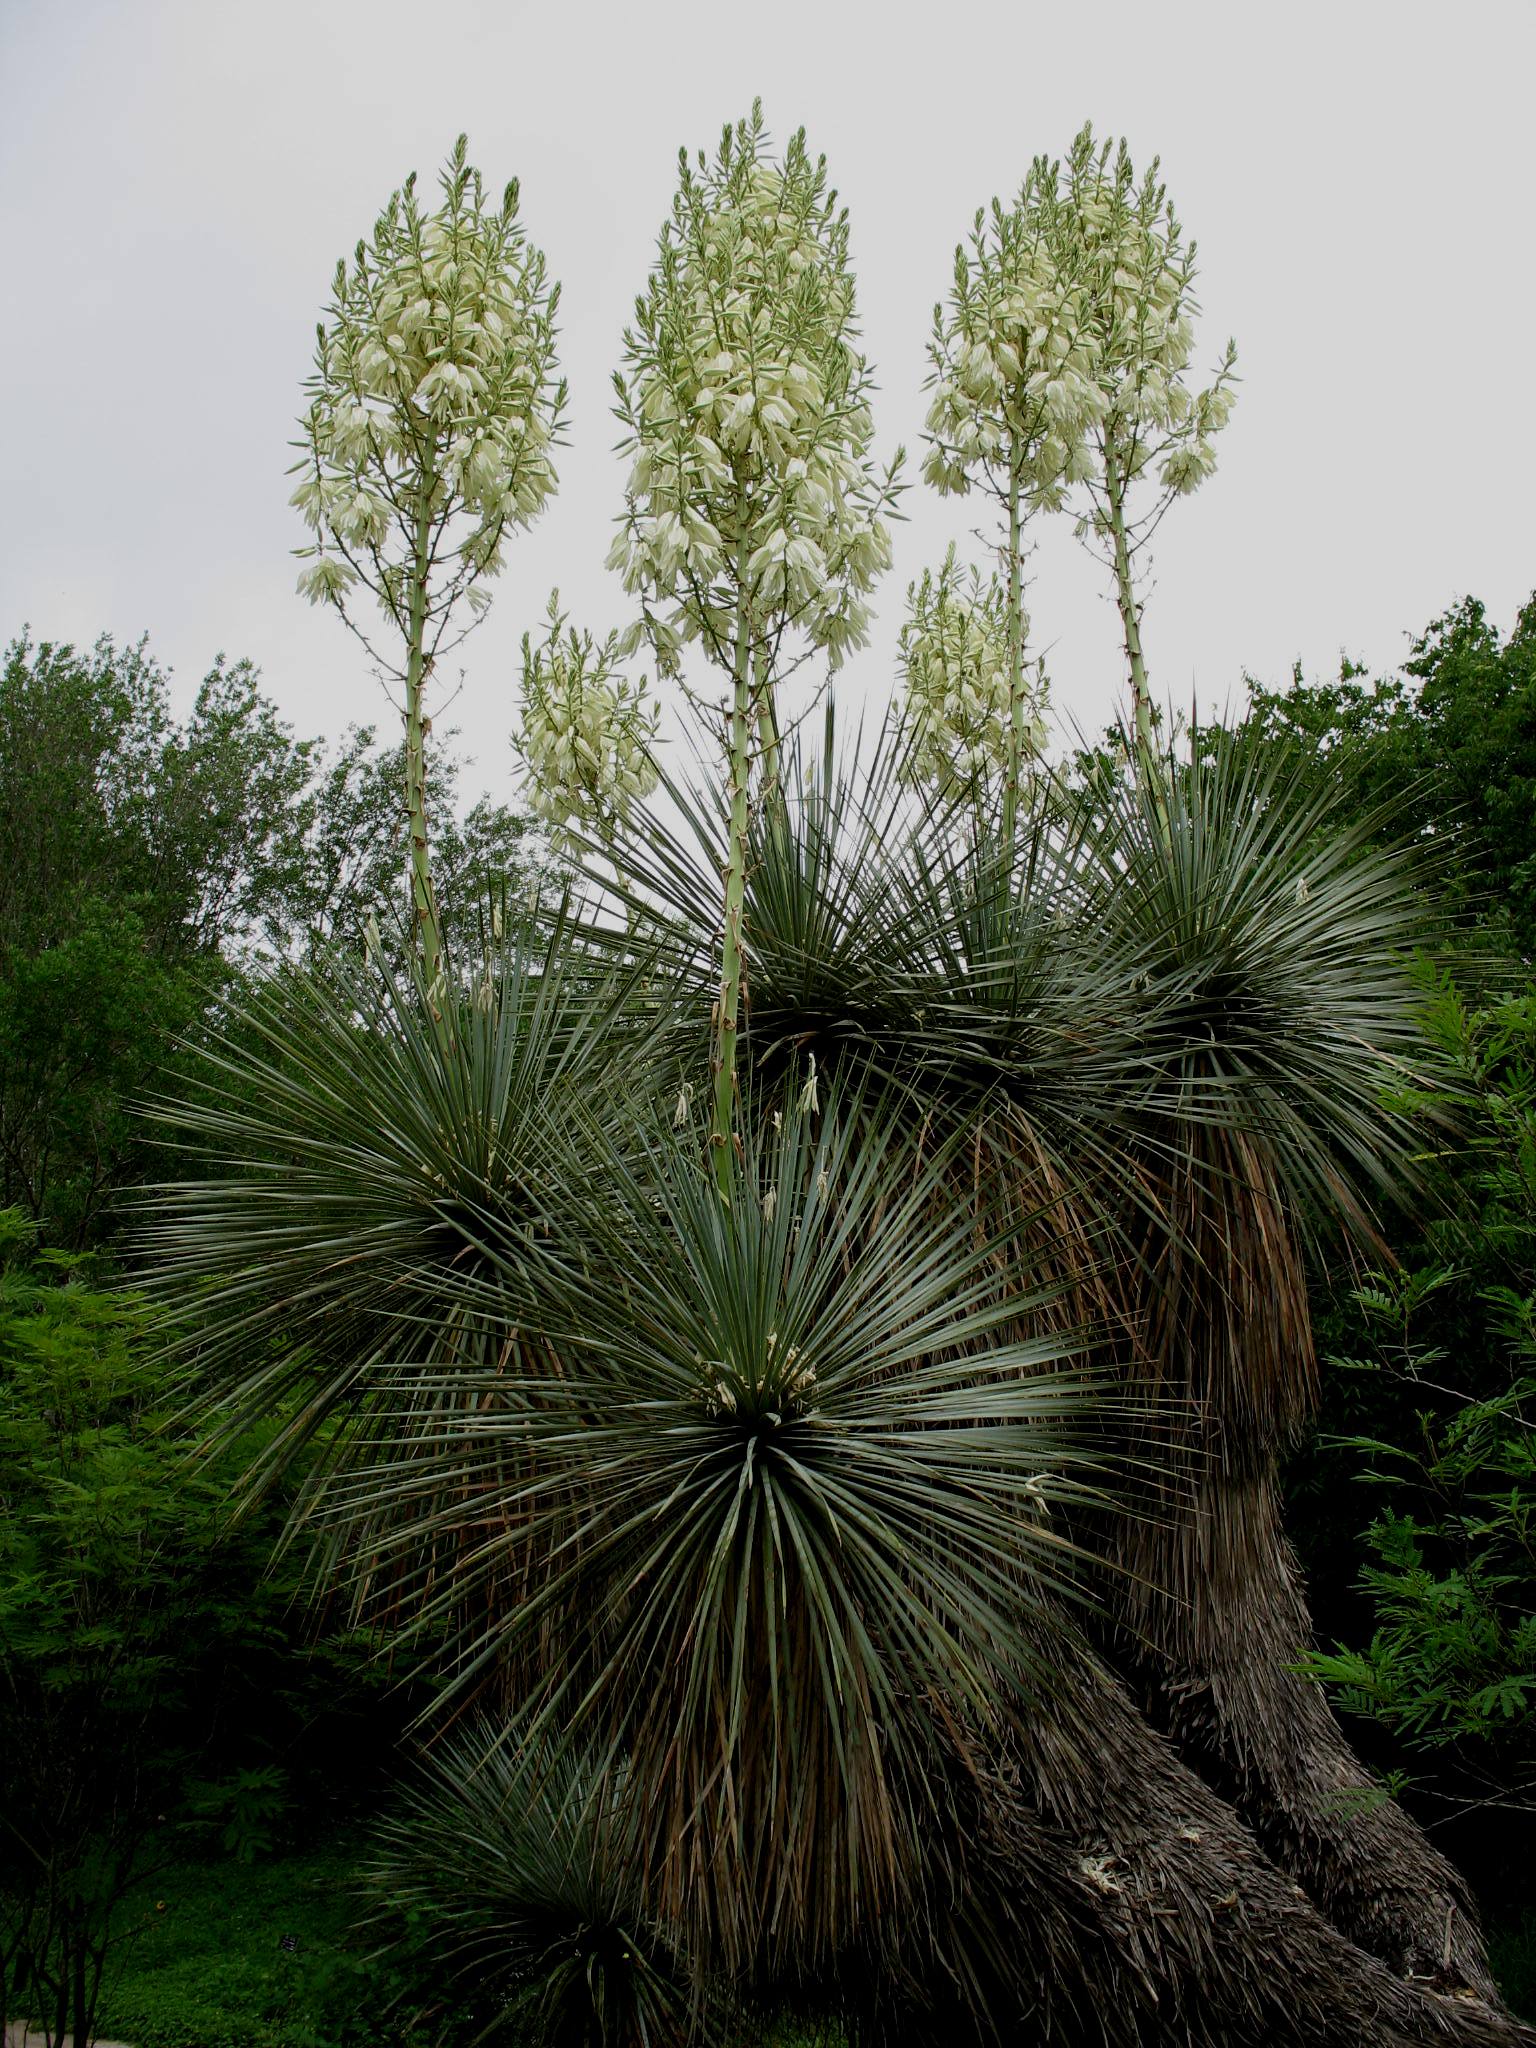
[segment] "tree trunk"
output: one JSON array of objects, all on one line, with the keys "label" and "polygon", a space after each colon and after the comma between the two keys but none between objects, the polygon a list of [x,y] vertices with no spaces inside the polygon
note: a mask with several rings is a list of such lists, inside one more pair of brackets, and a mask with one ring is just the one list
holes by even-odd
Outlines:
[{"label": "tree trunk", "polygon": [[[1126,1660],[1153,1719],[1167,1730],[1183,1757],[1233,1803],[1268,1854],[1297,1880],[1337,1926],[1404,1977],[1428,1979],[1497,1999],[1473,1903],[1464,1881],[1394,1801],[1384,1798],[1351,1750],[1320,1687],[1290,1670],[1310,1638],[1310,1622],[1293,1553],[1283,1536],[1273,1475],[1241,1487],[1229,1480],[1206,1487],[1194,1514],[1161,1547],[1184,1547],[1180,1578],[1205,1577],[1204,1613],[1163,1603],[1153,1638],[1132,1646]],[[1234,1526],[1242,1529],[1243,1570],[1220,1555]]]},{"label": "tree trunk", "polygon": [[1461,2048],[1536,2048],[1536,2034],[1469,1993],[1403,1978],[1340,1932],[1286,1872],[1268,1859],[1238,1817],[1147,1723],[1118,1682],[1081,1682],[1075,1675],[1008,1756],[956,1780],[960,1844],[941,1869],[931,1868],[920,1909],[882,1945],[881,1968],[860,1972],[851,2032],[859,2048],[950,2048],[1039,2042],[1077,2048],[1423,2048],[1423,2044],[1461,2044]]},{"label": "tree trunk", "polygon": [[1297,1563],[1283,1532],[1278,1463],[1316,1411],[1317,1371],[1302,1258],[1262,1149],[1242,1135],[1208,1133],[1205,1161],[1174,1194],[1171,1231],[1146,1249],[1154,1282],[1147,1336],[1150,1368],[1165,1395],[1185,1473],[1150,1520],[1122,1526],[1119,1573],[1109,1581],[1117,1662],[1154,1720],[1221,1797],[1229,1798],[1258,1841],[1340,1930],[1405,1978],[1427,1979],[1498,2002],[1473,1904],[1464,1881],[1401,1809],[1383,1796],[1354,1756],[1320,1687],[1294,1674],[1313,1633]]}]

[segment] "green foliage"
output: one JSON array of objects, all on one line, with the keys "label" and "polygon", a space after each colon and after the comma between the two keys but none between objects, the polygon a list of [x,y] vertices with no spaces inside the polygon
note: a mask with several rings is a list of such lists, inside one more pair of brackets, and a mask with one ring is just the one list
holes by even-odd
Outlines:
[{"label": "green foliage", "polygon": [[84,1258],[36,1248],[36,1227],[14,1208],[0,1213],[0,1836],[0,1990],[60,2031],[66,2009],[88,2014],[122,1923],[123,1898],[172,1823],[252,1860],[287,1836],[296,1804],[332,1811],[367,1773],[360,1761],[334,1768],[348,1747],[373,1757],[379,1738],[359,1740],[359,1647],[334,1632],[311,1643],[289,1618],[302,1560],[266,1571],[277,1525],[272,1513],[231,1521],[230,1484],[256,1447],[210,1459],[174,1415],[145,1305],[134,1295],[100,1286]]},{"label": "green foliage", "polygon": [[606,2048],[615,2043],[683,2044],[704,2012],[689,1977],[644,1908],[632,1812],[620,1773],[601,1774],[571,1746],[513,1749],[497,1726],[481,1724],[459,1734],[436,1753],[383,1828],[365,1876],[379,1901],[375,1919],[379,1929],[411,1925],[420,1955],[431,1958],[471,2011],[489,2015],[491,2027],[549,2048]]},{"label": "green foliage", "polygon": [[1536,956],[1536,598],[1525,604],[1507,640],[1488,622],[1483,604],[1469,597],[1435,620],[1415,639],[1403,675],[1368,683],[1361,668],[1346,661],[1337,683],[1306,684],[1298,669],[1288,690],[1255,689],[1246,724],[1258,737],[1299,742],[1320,776],[1335,785],[1345,809],[1370,820],[1377,836],[1395,838],[1408,828],[1435,849],[1448,898],[1466,920],[1480,922],[1527,961]]},{"label": "green foliage", "polygon": [[[486,2038],[505,2048],[551,2048],[534,2019],[502,2021],[497,1986],[505,1987],[517,1959],[488,1954],[488,1993],[481,1995],[444,1961],[440,1912],[492,1917],[505,1894],[499,1828],[519,1829],[517,1812],[499,1813],[454,1783],[443,1788],[442,1819],[477,1811],[477,1832],[454,1840],[435,1827],[449,1861],[435,1874],[406,1843],[391,1855],[406,1887],[420,1886],[428,1901],[381,1903],[376,1848],[354,1834],[276,1860],[247,1866],[222,1858],[179,1860],[134,1891],[125,1908],[127,1932],[102,1999],[99,2030],[140,2048],[471,2048]],[[841,2048],[840,2037],[782,2022],[763,2033],[743,2020],[703,2035],[714,2048]],[[382,1905],[383,1917],[360,1923],[359,1914]],[[434,1832],[433,1807],[423,1807],[428,1833]]]},{"label": "green foliage", "polygon": [[[370,1944],[354,1931],[360,1903],[355,1861],[346,1844],[270,1862],[180,1861],[137,1888],[126,1905],[124,1939],[99,2012],[100,2031],[143,2048],[432,2048],[446,2038],[444,2000],[416,1969],[408,1941],[397,1956],[370,1956]],[[467,2048],[473,2028],[458,2033]]]},{"label": "green foliage", "polygon": [[[154,1086],[174,1040],[196,1031],[236,972],[258,954],[301,955],[327,943],[358,944],[368,916],[403,904],[402,751],[376,748],[371,730],[351,730],[331,753],[288,732],[247,663],[215,663],[182,721],[171,713],[169,680],[141,644],[124,650],[103,637],[89,653],[21,638],[9,647],[0,674],[0,1205],[22,1204],[53,1242],[80,1249],[103,1236],[113,1195],[148,1171],[154,1151],[132,1105]],[[474,930],[488,890],[520,907],[535,873],[522,848],[523,821],[484,798],[461,817],[451,806],[459,764],[443,749],[434,765],[443,814],[439,843],[445,915],[453,932]]]},{"label": "green foliage", "polygon": [[56,1241],[79,1245],[95,1234],[106,1197],[138,1168],[142,1150],[129,1124],[125,1101],[158,1056],[164,1033],[188,1028],[206,999],[205,976],[224,934],[256,907],[264,837],[292,791],[295,763],[285,736],[255,694],[249,668],[215,666],[183,727],[170,718],[166,680],[141,646],[121,651],[104,638],[89,655],[22,639],[10,646],[0,676],[0,1203],[22,1202]]},{"label": "green foliage", "polygon": [[187,1444],[172,1444],[157,1432],[156,1379],[143,1341],[143,1310],[131,1297],[93,1290],[60,1254],[34,1256],[32,1226],[15,1209],[0,1213],[0,1715],[0,1806],[8,1844],[1,1914],[13,1983],[59,2033],[67,2016],[88,2025],[117,1912],[151,1830],[173,1798],[182,1757],[172,1729],[214,1639],[243,1622],[213,1579],[222,1490],[186,1464]]},{"label": "green foliage", "polygon": [[1351,1313],[1337,1334],[1352,1337],[1352,1355],[1333,1362],[1350,1380],[1345,1398],[1369,1420],[1370,1432],[1334,1436],[1329,1448],[1359,1464],[1358,1477],[1386,1496],[1365,1537],[1368,1559],[1358,1579],[1372,1618],[1368,1645],[1311,1657],[1308,1669],[1335,1687],[1345,1708],[1379,1721],[1420,1764],[1432,1759],[1442,1791],[1522,1810],[1536,1794],[1536,993],[1506,1000],[1491,1010],[1470,1010],[1448,979],[1436,987],[1430,1016],[1444,1066],[1419,1106],[1441,1130],[1433,1194],[1443,1212],[1402,1265],[1351,1290]]}]

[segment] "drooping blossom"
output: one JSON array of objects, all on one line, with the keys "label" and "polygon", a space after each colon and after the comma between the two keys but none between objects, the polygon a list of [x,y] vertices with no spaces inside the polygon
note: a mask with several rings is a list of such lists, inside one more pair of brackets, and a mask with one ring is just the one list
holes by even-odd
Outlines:
[{"label": "drooping blossom", "polygon": [[520,727],[513,741],[527,768],[530,806],[558,841],[575,827],[605,835],[626,821],[634,803],[652,794],[659,780],[654,758],[659,709],[649,694],[646,679],[632,680],[622,670],[616,633],[598,643],[590,633],[569,628],[555,592],[550,597],[546,635],[538,644],[527,634],[522,641],[523,700]]},{"label": "drooping blossom", "polygon": [[504,536],[532,522],[557,486],[552,453],[561,431],[566,389],[557,374],[554,319],[559,294],[517,218],[518,187],[509,183],[498,205],[488,203],[462,136],[440,177],[442,204],[425,213],[412,176],[391,199],[351,262],[340,262],[317,344],[292,498],[313,534],[298,585],[310,601],[342,604],[354,585],[366,585],[403,636],[410,638],[413,601],[423,606],[426,658],[441,650],[444,632],[461,597],[475,614],[489,601],[482,584],[500,571]]},{"label": "drooping blossom", "polygon": [[750,119],[726,130],[714,159],[680,157],[679,186],[616,381],[629,463],[626,509],[609,560],[644,606],[659,662],[675,671],[685,645],[700,641],[711,660],[732,671],[744,643],[761,669],[773,669],[785,633],[801,633],[835,667],[868,637],[868,593],[889,562],[892,473],[878,474],[872,462],[871,372],[858,344],[846,214],[828,185],[825,159],[811,159],[801,132],[776,161],[757,106]]},{"label": "drooping blossom", "polygon": [[[951,545],[938,572],[927,570],[908,590],[908,617],[899,639],[903,718],[908,739],[903,769],[911,781],[932,788],[943,798],[976,798],[1007,770],[1012,701],[1007,593],[996,574],[984,581],[975,569],[964,575]],[[1044,715],[1047,692],[1042,670],[1037,669],[1027,699],[1023,724],[1025,753],[1032,760],[1044,750]]]}]

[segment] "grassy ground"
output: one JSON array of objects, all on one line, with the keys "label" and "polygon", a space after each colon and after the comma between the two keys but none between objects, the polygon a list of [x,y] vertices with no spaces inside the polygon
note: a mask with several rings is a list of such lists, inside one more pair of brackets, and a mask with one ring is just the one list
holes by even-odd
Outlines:
[{"label": "grassy ground", "polygon": [[[327,1851],[244,1865],[229,1860],[176,1865],[132,1901],[121,1958],[100,2015],[100,2034],[142,2048],[435,2048],[452,2040],[451,2012],[422,2013],[416,2024],[388,2010],[407,1984],[390,1959],[372,1960],[352,1930],[357,1907],[351,1888],[350,1844],[343,1841]],[[1536,2020],[1536,1908],[1523,1916],[1492,1931],[1493,1962],[1513,2008]],[[776,2048],[797,2048],[794,2032],[779,2034]]]},{"label": "grassy ground", "polygon": [[[359,1906],[353,1887],[352,1844],[344,1839],[328,1850],[243,1865],[232,1860],[186,1863],[169,1868],[129,1904],[119,1966],[110,1979],[97,2024],[103,2038],[131,2043],[134,2048],[452,2048],[468,2029],[455,2029],[452,2004],[426,2009],[422,1993],[389,1958],[375,1959],[353,1929]],[[766,2048],[812,2048],[807,2038],[792,2028],[777,2031]]]},{"label": "grassy ground", "polygon": [[396,1988],[387,1964],[370,1964],[364,1946],[350,1933],[357,1906],[350,1889],[352,1862],[342,1849],[245,1865],[231,1860],[177,1865],[131,1901],[120,1967],[110,1982],[98,2021],[101,2034],[145,2048],[372,2048],[412,2039],[399,2025],[381,2027],[376,2016]]}]

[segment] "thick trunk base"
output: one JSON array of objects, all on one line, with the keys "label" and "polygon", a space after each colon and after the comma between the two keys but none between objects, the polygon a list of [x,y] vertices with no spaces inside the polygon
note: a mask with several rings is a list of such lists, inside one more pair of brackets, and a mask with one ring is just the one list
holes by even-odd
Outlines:
[{"label": "thick trunk base", "polygon": [[973,1775],[957,1792],[965,1816],[964,1847],[930,1870],[925,1900],[866,1975],[868,1995],[853,2000],[852,2038],[862,2048],[958,2048],[958,2044],[1055,2044],[1055,2048],[1484,2048],[1536,2048],[1536,2034],[1470,1993],[1402,1976],[1344,1935],[1264,1852],[1236,1815],[1146,1722],[1122,1688],[1109,1682],[1070,1721],[1042,1722],[1005,1762]]}]

